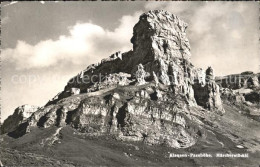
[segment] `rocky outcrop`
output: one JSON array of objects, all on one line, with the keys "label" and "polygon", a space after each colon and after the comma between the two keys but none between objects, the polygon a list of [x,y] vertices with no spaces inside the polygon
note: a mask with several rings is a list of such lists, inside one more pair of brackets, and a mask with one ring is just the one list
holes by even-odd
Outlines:
[{"label": "rocky outcrop", "polygon": [[18,126],[19,125],[26,121],[33,113],[39,109],[39,107],[28,105],[23,105],[15,109],[14,113],[5,120],[1,128],[1,134],[6,133],[14,131]]},{"label": "rocky outcrop", "polygon": [[225,111],[222,105],[222,101],[220,97],[221,96],[219,87],[216,83],[214,77],[213,70],[210,66],[206,71],[206,78],[205,85],[203,85],[204,83],[204,81],[194,84],[194,88],[195,98],[198,104],[211,111],[216,111],[220,113],[221,114],[223,114]]},{"label": "rocky outcrop", "polygon": [[235,92],[231,89],[225,88],[221,88],[220,91],[221,95],[221,99],[223,99],[229,102],[237,104],[243,104],[245,101],[245,97],[239,93],[237,92]]},{"label": "rocky outcrop", "polygon": [[146,75],[150,75],[146,73],[142,64],[140,64],[139,63],[138,68],[135,75],[137,83],[135,84],[140,85],[142,85],[146,83],[145,78],[146,77],[148,76]]},{"label": "rocky outcrop", "polygon": [[260,104],[260,90],[256,90],[258,91],[254,91],[250,93],[244,95],[246,101],[248,101],[252,103]]},{"label": "rocky outcrop", "polygon": [[254,75],[250,77],[249,78],[247,81],[247,86],[250,88],[254,88],[259,87],[259,83],[258,76],[256,75]]}]

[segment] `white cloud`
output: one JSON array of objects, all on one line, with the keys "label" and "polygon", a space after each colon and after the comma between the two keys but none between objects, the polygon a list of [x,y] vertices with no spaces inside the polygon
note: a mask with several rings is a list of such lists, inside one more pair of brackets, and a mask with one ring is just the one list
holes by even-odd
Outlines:
[{"label": "white cloud", "polygon": [[177,15],[189,24],[187,34],[191,44],[192,61],[196,67],[200,67],[207,68],[208,65],[213,66],[214,70],[217,75],[226,75],[232,73],[239,73],[246,70],[251,70],[255,72],[259,70],[258,66],[260,62],[259,52],[258,47],[259,43],[257,33],[258,35],[258,8],[256,2],[180,2],[166,2],[164,3],[150,2],[146,5],[146,9],[163,9]]},{"label": "white cloud", "polygon": [[124,16],[120,19],[120,25],[112,31],[107,30],[100,26],[92,23],[79,23],[69,28],[70,35],[66,36],[60,36],[58,40],[53,40],[51,39],[39,42],[35,45],[31,45],[23,41],[19,40],[15,48],[11,48],[5,49],[2,52],[3,61],[11,62],[15,64],[17,69],[23,69],[40,68],[52,66],[58,63],[69,62],[77,65],[83,63],[87,65],[96,61],[98,61],[102,58],[107,57],[111,54],[119,50],[123,51],[127,51],[131,49],[132,45],[130,42],[131,36],[132,38],[133,27],[138,20],[139,16],[142,12],[137,12],[132,16],[128,15]]}]

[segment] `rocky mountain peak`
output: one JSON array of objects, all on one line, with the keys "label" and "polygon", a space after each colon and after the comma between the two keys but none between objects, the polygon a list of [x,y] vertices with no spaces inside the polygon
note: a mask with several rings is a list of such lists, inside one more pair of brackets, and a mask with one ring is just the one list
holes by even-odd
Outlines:
[{"label": "rocky mountain peak", "polygon": [[82,132],[87,132],[92,135],[101,135],[109,133],[116,136],[116,138],[121,140],[144,141],[150,144],[166,144],[175,148],[188,147],[196,143],[196,139],[200,133],[198,129],[194,131],[191,128],[192,120],[197,118],[191,118],[189,114],[191,112],[189,108],[201,106],[213,112],[217,112],[224,113],[220,97],[219,88],[214,80],[207,82],[205,76],[213,77],[213,70],[209,69],[206,72],[201,69],[195,68],[190,61],[190,46],[186,34],[187,24],[174,15],[166,11],[158,10],[152,10],[140,16],[139,22],[134,26],[132,42],[133,44],[133,50],[123,53],[117,52],[104,59],[99,63],[90,65],[84,70],[74,77],[70,79],[63,91],[56,96],[43,107],[32,114],[24,125],[18,128],[17,132],[22,135],[21,132],[29,132],[32,126],[46,127],[57,126],[62,127],[69,125]]},{"label": "rocky mountain peak", "polygon": [[166,11],[162,10],[152,10],[146,13],[145,13],[140,16],[139,21],[134,27],[133,37],[132,37],[131,41],[133,44],[133,48],[135,53],[142,57],[144,57],[147,59],[157,59],[162,58],[163,60],[174,61],[174,58],[180,58],[190,60],[190,46],[189,41],[186,35],[187,24],[176,16]]},{"label": "rocky mountain peak", "polygon": [[[138,22],[133,29],[133,36],[131,40],[133,44],[133,50],[123,53],[119,51],[104,59],[99,63],[89,65],[88,67],[70,80],[66,86],[64,91],[60,93],[58,99],[64,98],[74,94],[72,88],[79,88],[81,93],[90,92],[117,85],[114,83],[106,86],[96,79],[92,80],[89,79],[96,75],[101,75],[105,78],[109,75],[115,75],[120,73],[125,75],[129,74],[133,78],[141,64],[144,70],[147,74],[146,79],[154,78],[153,75],[155,73],[160,83],[166,85],[176,85],[179,87],[183,87],[185,93],[188,86],[191,87],[191,83],[193,82],[195,73],[194,72],[195,68],[190,61],[190,45],[186,33],[187,24],[176,16],[166,11],[160,10],[152,10],[141,15]],[[125,77],[118,76],[118,80]],[[189,86],[183,82],[190,82]],[[123,80],[129,79],[128,77]],[[132,81],[128,81],[129,84]]]}]

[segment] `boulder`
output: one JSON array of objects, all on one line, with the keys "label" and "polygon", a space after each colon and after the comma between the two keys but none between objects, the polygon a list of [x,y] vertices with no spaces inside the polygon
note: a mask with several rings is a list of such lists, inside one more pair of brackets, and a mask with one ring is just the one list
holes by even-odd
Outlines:
[{"label": "boulder", "polygon": [[80,89],[78,88],[71,88],[71,92],[70,90],[71,95],[76,95],[80,94]]}]

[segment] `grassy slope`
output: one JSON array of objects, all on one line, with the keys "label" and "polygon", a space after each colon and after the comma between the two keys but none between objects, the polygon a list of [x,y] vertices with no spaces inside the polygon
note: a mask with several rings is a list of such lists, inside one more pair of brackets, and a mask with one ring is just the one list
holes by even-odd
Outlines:
[{"label": "grassy slope", "polygon": [[[201,138],[196,145],[186,149],[175,149],[162,146],[149,146],[142,143],[115,141],[112,136],[96,137],[90,137],[78,133],[73,129],[67,126],[61,130],[60,139],[61,143],[56,143],[51,146],[41,146],[42,140],[55,133],[56,127],[44,129],[34,128],[32,132],[18,139],[14,139],[8,136],[0,136],[3,140],[1,146],[1,159],[4,165],[47,166],[62,166],[66,165],[71,166],[99,165],[122,166],[131,165],[132,166],[136,165],[140,166],[163,165],[191,166],[198,165],[212,165],[219,166],[223,165],[230,166],[258,166],[260,157],[259,151],[260,141],[259,127],[260,123],[238,113],[237,109],[225,104],[226,113],[223,117],[217,116],[211,120],[215,126],[206,126],[207,137]],[[169,158],[169,153],[187,153],[192,153],[221,153],[244,153],[249,152],[250,158]],[[240,149],[235,146],[239,145],[244,145],[245,149]]]}]

